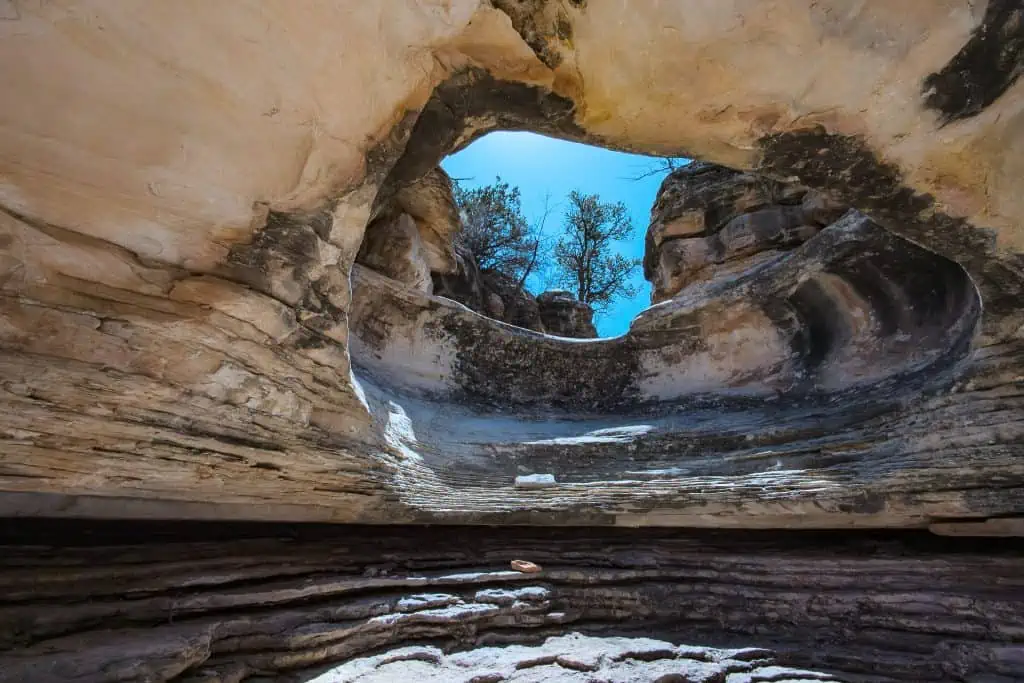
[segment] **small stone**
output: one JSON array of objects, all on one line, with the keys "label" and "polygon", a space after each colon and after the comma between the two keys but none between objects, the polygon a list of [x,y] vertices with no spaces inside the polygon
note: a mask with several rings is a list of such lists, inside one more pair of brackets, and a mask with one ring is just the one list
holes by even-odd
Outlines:
[{"label": "small stone", "polygon": [[557,483],[553,474],[532,474],[530,475],[521,475],[516,477],[515,482],[515,487],[528,489],[537,488],[543,488],[553,486]]},{"label": "small stone", "polygon": [[510,565],[513,570],[525,573],[537,573],[542,571],[541,567],[535,563],[523,560],[512,560]]}]

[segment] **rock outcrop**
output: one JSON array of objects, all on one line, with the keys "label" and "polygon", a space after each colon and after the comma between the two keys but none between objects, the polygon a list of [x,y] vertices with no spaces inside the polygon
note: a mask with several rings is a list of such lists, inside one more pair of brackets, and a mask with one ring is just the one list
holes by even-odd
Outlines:
[{"label": "rock outcrop", "polygon": [[[365,527],[240,524],[88,523],[22,520],[3,529],[0,576],[0,682],[49,683],[53,681],[262,682],[304,683],[353,680],[388,683],[418,678],[447,683],[580,680],[631,683],[672,680],[735,683],[780,683],[812,680],[929,683],[1020,680],[1024,558],[1002,539],[998,549],[971,539],[939,538],[926,532],[825,534],[719,531],[454,527]],[[510,558],[535,559],[543,571],[528,574],[509,569]]]},{"label": "rock outcrop", "polygon": [[395,216],[376,221],[368,227],[357,257],[357,262],[365,265],[416,290],[430,294],[434,286],[428,261],[427,250],[416,223],[408,213],[401,213]]},{"label": "rock outcrop", "polygon": [[567,337],[592,338],[598,336],[592,321],[593,312],[587,305],[554,293],[546,293],[536,298],[511,276],[496,271],[480,269],[473,253],[458,242],[461,221],[453,194],[451,180],[440,167],[436,167],[423,178],[399,187],[380,201],[367,228],[356,261],[418,291],[445,297],[491,318],[526,329]]},{"label": "rock outcrop", "polygon": [[[910,526],[1012,515],[1020,510],[1019,377],[1024,266],[1018,253],[1024,222],[1024,96],[1017,82],[1019,7],[1006,1],[924,3],[897,11],[881,0],[856,5],[786,0],[767,11],[739,2],[634,6],[599,2],[409,2],[399,9],[374,3],[172,6],[129,13],[74,0],[66,4],[15,5],[0,24],[7,108],[0,133],[2,416],[5,462],[0,477],[0,508],[17,515],[137,516],[355,521],[503,521],[758,526]],[[870,217],[844,219],[740,279],[714,279],[641,315],[622,339],[572,343],[499,326],[354,264],[381,203],[430,174],[444,155],[495,129],[527,130],[636,152],[687,155],[809,188]],[[456,269],[421,227],[450,224],[451,206],[435,215],[406,200],[401,211],[417,224],[422,257],[435,268]],[[531,470],[554,474],[558,485],[536,492],[516,491],[510,482]],[[678,415],[716,405],[715,421],[681,420]],[[760,222],[729,243],[741,255]],[[828,416],[809,419],[806,405],[828,406]],[[788,248],[807,233],[778,230]],[[496,410],[509,429],[484,429]]]},{"label": "rock outcrop", "polygon": [[[632,3],[572,0],[403,2],[114,3],[0,2],[0,481],[0,514],[13,518],[4,531],[0,678],[16,681],[260,681],[428,639],[450,652],[568,633],[621,637],[632,623],[674,645],[773,647],[785,664],[855,680],[1013,681],[1021,672],[1020,540],[1024,495],[1024,82],[1024,11],[1015,0],[913,2],[805,0]],[[662,298],[617,339],[569,340],[499,323],[425,290],[423,273],[457,273],[458,255],[444,251],[452,207],[432,212],[403,195],[451,153],[491,130],[524,130],[633,152],[698,158],[781,184],[784,195],[722,218],[699,208],[737,209],[735,197],[672,216],[667,195],[650,262]],[[374,524],[368,549],[346,539],[298,543],[311,522]],[[378,228],[399,236],[393,278],[355,261],[393,263]],[[195,545],[184,532],[226,519],[241,521]],[[838,220],[813,218],[833,203],[854,208]],[[512,558],[537,562],[538,575],[508,571]],[[735,543],[695,528],[730,529],[747,540]],[[796,204],[791,185],[821,193]],[[257,521],[289,524],[254,532]]]},{"label": "rock outcrop", "polygon": [[823,194],[791,182],[783,182],[706,163],[696,162],[673,172],[664,180],[653,208],[645,242],[644,275],[652,284],[652,304],[672,297],[689,285],[741,274],[807,241],[822,228],[838,220],[847,209]]},{"label": "rock outcrop", "polygon": [[594,338],[598,337],[596,328],[593,323],[593,310],[589,305],[578,300],[569,292],[562,290],[550,290],[538,295],[537,302],[541,319],[547,332],[554,335],[575,338]]}]

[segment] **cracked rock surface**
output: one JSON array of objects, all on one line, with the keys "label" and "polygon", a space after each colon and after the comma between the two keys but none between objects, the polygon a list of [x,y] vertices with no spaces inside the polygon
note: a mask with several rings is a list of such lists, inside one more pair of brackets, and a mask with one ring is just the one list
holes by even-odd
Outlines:
[{"label": "cracked rock surface", "polygon": [[495,646],[448,654],[434,647],[404,647],[366,658],[355,659],[312,679],[309,683],[384,683],[392,681],[413,680],[459,683],[525,683],[529,682],[606,683],[753,683],[761,682],[794,683],[841,680],[828,674],[776,665],[771,652],[757,649],[721,649],[684,646],[647,638],[599,637],[571,633],[549,638],[539,646]]}]

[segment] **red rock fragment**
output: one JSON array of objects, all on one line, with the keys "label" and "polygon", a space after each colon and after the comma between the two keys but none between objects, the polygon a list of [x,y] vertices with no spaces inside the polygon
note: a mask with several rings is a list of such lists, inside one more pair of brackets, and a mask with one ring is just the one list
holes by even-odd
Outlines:
[{"label": "red rock fragment", "polygon": [[525,573],[537,573],[543,570],[541,567],[535,563],[523,560],[512,560],[510,565],[513,570]]}]

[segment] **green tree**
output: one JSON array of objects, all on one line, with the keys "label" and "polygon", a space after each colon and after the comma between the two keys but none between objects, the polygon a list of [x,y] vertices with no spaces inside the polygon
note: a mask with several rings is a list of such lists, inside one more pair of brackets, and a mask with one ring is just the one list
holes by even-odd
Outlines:
[{"label": "green tree", "polygon": [[497,177],[493,184],[465,190],[456,181],[453,188],[455,200],[460,210],[462,226],[456,237],[458,243],[472,253],[480,270],[499,272],[516,280],[522,288],[527,278],[540,266],[543,259],[541,232],[543,224],[533,225],[522,214],[520,191]]},{"label": "green tree", "polygon": [[629,259],[614,251],[614,241],[630,238],[634,230],[623,203],[602,203],[598,195],[586,195],[574,190],[569,196],[569,206],[565,216],[565,227],[555,246],[554,259],[559,283],[574,291],[578,300],[591,305],[596,311],[605,308],[616,298],[635,296],[636,290],[629,280],[632,272],[639,263],[639,259]]}]

